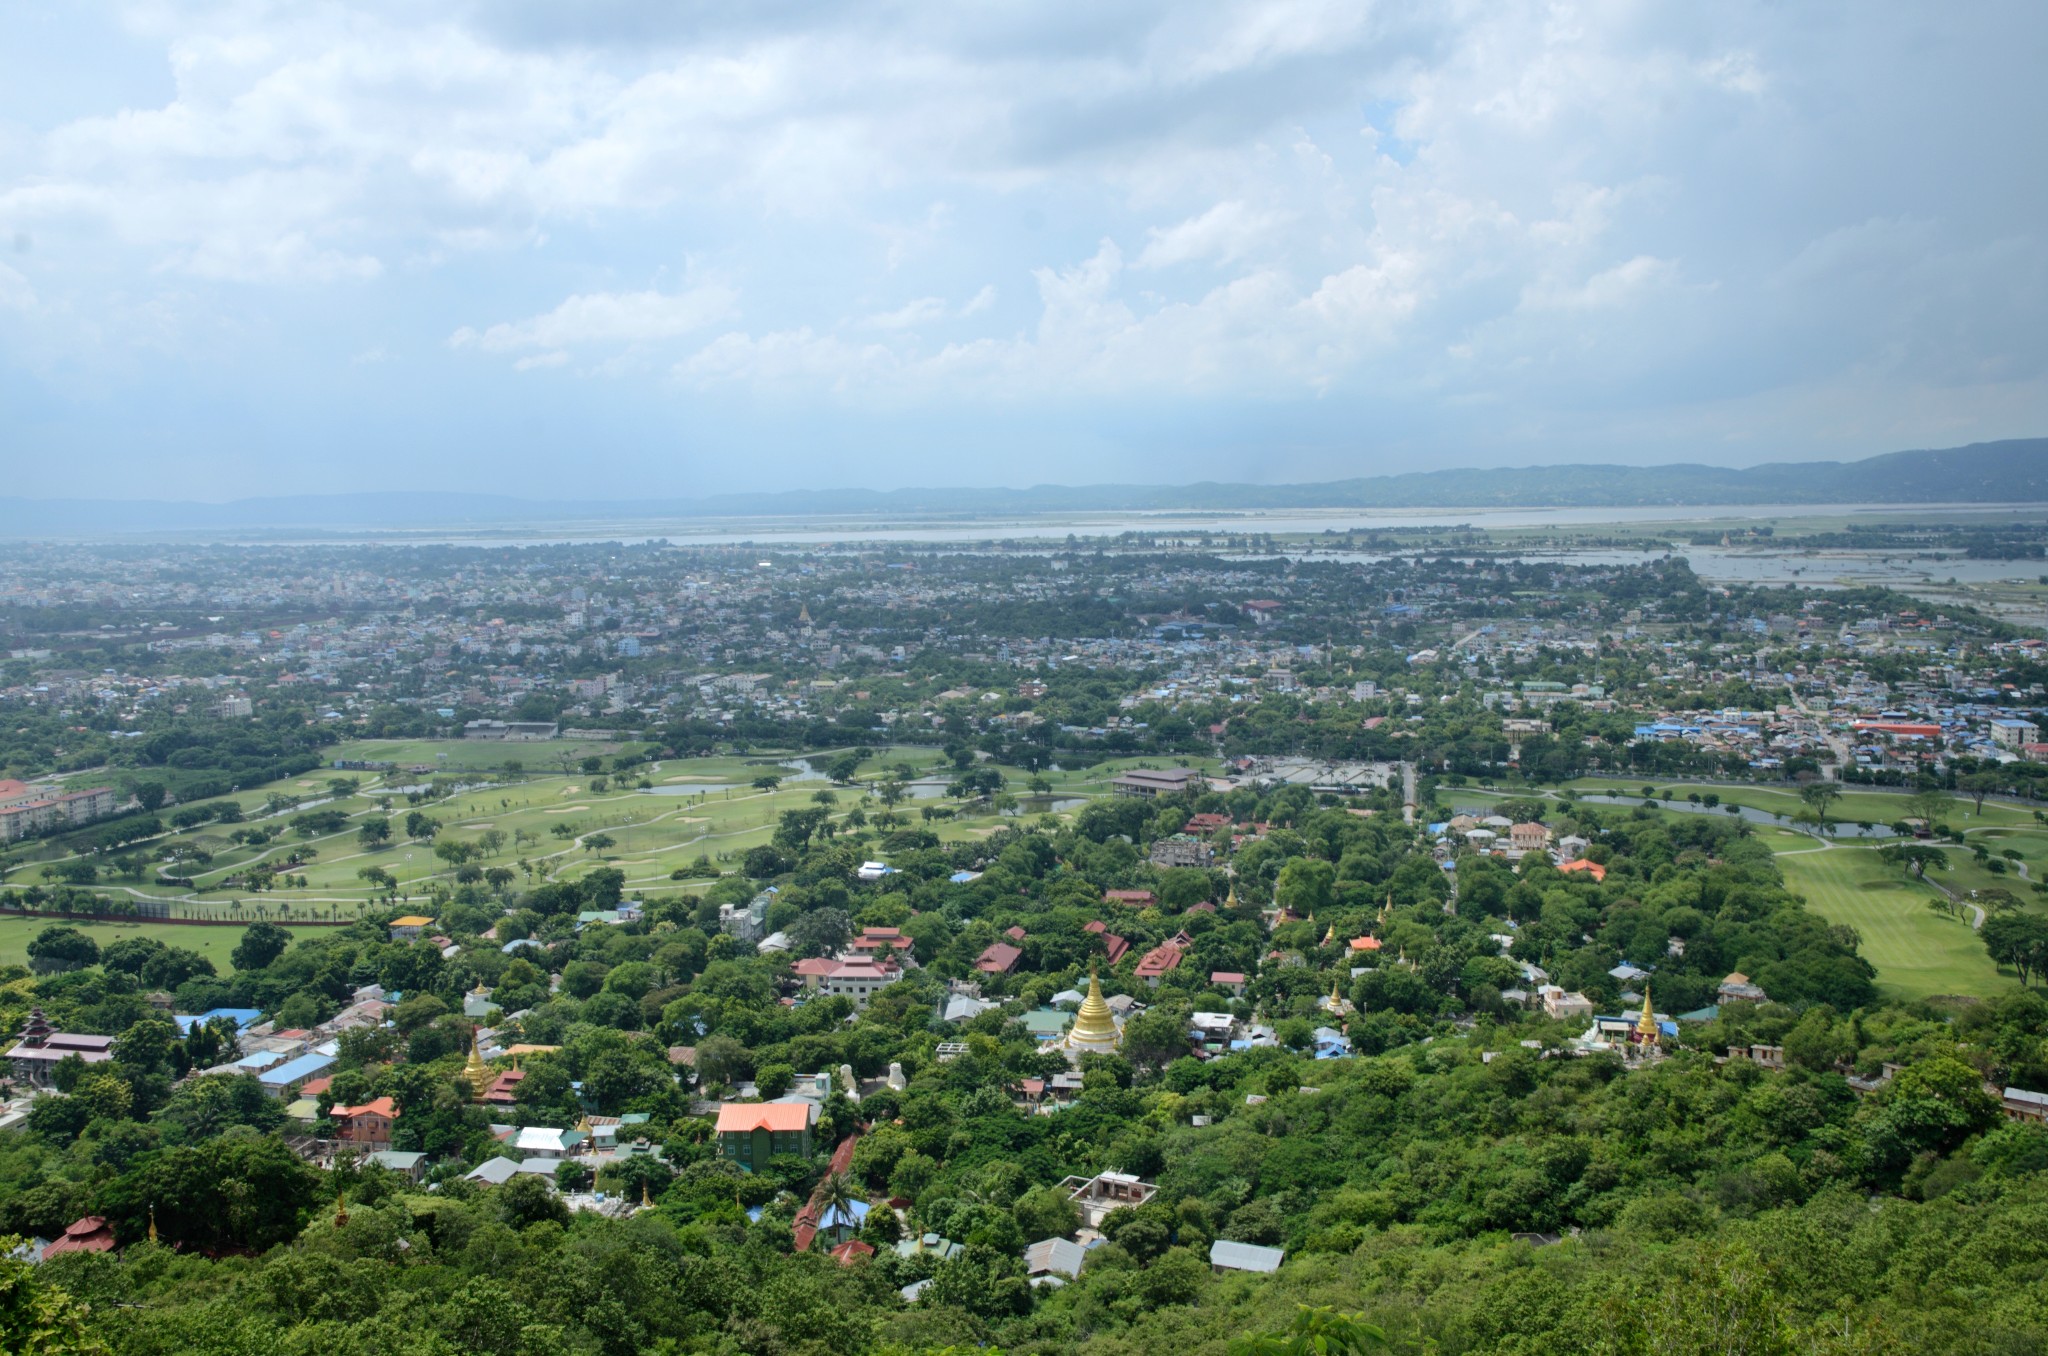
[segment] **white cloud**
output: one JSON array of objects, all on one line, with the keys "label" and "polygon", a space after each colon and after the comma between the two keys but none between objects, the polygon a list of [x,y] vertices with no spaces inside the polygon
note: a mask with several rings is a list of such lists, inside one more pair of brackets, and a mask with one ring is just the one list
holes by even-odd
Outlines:
[{"label": "white cloud", "polygon": [[1715,412],[1755,439],[1759,392],[1790,390],[1772,410],[1840,409],[1859,388],[1915,429],[1967,425],[1975,400],[2012,422],[2033,391],[2048,422],[2048,348],[2033,317],[2048,307],[2048,182],[2014,173],[1990,151],[2048,113],[2031,58],[2048,35],[2048,11],[2003,0],[1947,16],[1944,42],[1927,44],[1909,20],[1744,0],[1682,11],[1635,1],[1506,0],[1486,5],[1260,0],[1048,7],[732,7],[713,18],[676,6],[288,6],[233,2],[123,10],[123,42],[156,41],[163,66],[63,119],[0,100],[0,233],[34,236],[35,282],[0,264],[0,364],[123,389],[137,407],[205,372],[318,390],[309,357],[277,335],[338,333],[336,353],[450,346],[504,357],[482,381],[571,366],[615,406],[661,412],[676,388],[760,387],[923,411],[1029,401],[1033,413],[1143,430],[1145,407],[1339,397],[1409,429],[1456,428],[1463,408],[1514,409],[1517,427],[1643,435],[1668,408],[1672,442],[1713,440]]},{"label": "white cloud", "polygon": [[487,352],[511,352],[538,348],[549,352],[542,359],[530,359],[520,366],[547,365],[564,360],[560,352],[579,345],[644,343],[678,338],[713,324],[732,313],[738,293],[723,284],[708,283],[681,293],[646,291],[630,293],[589,293],[570,296],[553,310],[527,319],[492,325],[481,331],[466,326],[452,333],[448,343],[457,348],[474,346]]},{"label": "white cloud", "polygon": [[1283,213],[1254,210],[1241,201],[1225,201],[1212,207],[1205,212],[1166,229],[1152,228],[1149,242],[1133,265],[1139,268],[1161,268],[1196,260],[1230,263],[1240,258],[1287,218]]},{"label": "white cloud", "polygon": [[1537,309],[1589,311],[1613,309],[1639,302],[1651,292],[1674,285],[1678,278],[1678,269],[1673,261],[1639,255],[1622,263],[1596,273],[1579,284],[1561,286],[1547,282],[1533,287],[1525,297],[1525,305]]},{"label": "white cloud", "polygon": [[894,330],[914,328],[946,319],[950,313],[947,303],[940,297],[924,297],[910,302],[894,310],[875,314],[867,317],[865,324],[873,328]]},{"label": "white cloud", "polygon": [[963,320],[981,313],[993,305],[997,295],[994,285],[985,285],[965,303],[955,308],[942,297],[922,297],[893,310],[869,315],[861,322],[865,327],[886,330],[910,330],[947,321]]}]

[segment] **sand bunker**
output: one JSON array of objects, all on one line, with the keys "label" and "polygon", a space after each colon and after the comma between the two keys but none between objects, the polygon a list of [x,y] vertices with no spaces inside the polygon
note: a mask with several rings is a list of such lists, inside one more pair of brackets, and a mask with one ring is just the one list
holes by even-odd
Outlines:
[{"label": "sand bunker", "polygon": [[558,815],[572,813],[578,811],[588,810],[590,806],[583,804],[546,809],[543,813],[551,815]]}]

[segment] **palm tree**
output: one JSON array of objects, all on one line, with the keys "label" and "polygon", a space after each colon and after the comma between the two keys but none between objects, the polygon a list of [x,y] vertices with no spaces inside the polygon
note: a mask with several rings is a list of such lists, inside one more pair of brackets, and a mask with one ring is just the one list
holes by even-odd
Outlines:
[{"label": "palm tree", "polygon": [[860,1197],[847,1173],[831,1173],[821,1182],[812,1200],[820,1222],[836,1214],[837,1221],[851,1223],[853,1216],[852,1206]]}]

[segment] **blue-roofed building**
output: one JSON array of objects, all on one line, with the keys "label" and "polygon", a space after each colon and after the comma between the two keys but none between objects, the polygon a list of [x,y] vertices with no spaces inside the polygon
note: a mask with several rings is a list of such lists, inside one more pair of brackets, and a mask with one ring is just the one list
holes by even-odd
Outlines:
[{"label": "blue-roofed building", "polygon": [[193,1028],[221,1020],[231,1020],[238,1032],[256,1023],[261,1017],[261,1010],[253,1008],[215,1008],[205,1013],[194,1015],[173,1015],[173,1021],[177,1024],[181,1036],[188,1035]]},{"label": "blue-roofed building", "polygon": [[296,1092],[303,1084],[333,1067],[336,1062],[334,1056],[315,1052],[303,1055],[258,1074],[259,1081],[267,1092],[273,1097],[285,1097]]},{"label": "blue-roofed building", "polygon": [[817,1235],[822,1237],[829,1236],[830,1244],[835,1245],[856,1236],[863,1226],[871,1210],[871,1206],[865,1201],[853,1200],[843,1212],[837,1205],[828,1207],[820,1218],[817,1227]]}]

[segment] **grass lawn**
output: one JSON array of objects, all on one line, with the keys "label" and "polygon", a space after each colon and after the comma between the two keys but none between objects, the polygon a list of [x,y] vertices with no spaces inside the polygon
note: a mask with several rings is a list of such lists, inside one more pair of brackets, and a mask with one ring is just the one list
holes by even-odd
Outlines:
[{"label": "grass lawn", "polygon": [[1908,999],[1942,995],[1990,996],[2010,989],[2015,981],[2000,974],[1967,922],[1939,917],[1926,904],[1936,894],[1932,887],[1906,879],[1903,873],[1881,863],[1871,848],[1839,847],[1820,851],[1782,852],[1777,859],[1789,888],[1805,898],[1810,908],[1831,922],[1853,925],[1864,940],[1860,951],[1879,971],[1879,986],[1889,995]]},{"label": "grass lawn", "polygon": [[[1788,887],[1826,920],[1855,926],[1863,942],[1859,952],[1877,968],[1879,987],[1890,997],[1914,999],[1938,995],[1989,996],[2009,990],[2017,980],[1998,971],[1966,921],[1943,918],[1927,907],[1937,893],[1931,885],[1912,881],[1878,859],[1875,848],[1845,844],[1825,848],[1811,835],[1776,826],[1750,825],[1755,836],[1773,850]],[[2031,870],[2038,846],[2043,867],[2048,867],[2048,852],[2029,813],[1987,805],[1985,816],[1964,818],[1968,802],[1959,802],[1955,823],[1975,827],[1997,824],[2011,827],[1987,830],[1993,851],[2010,845],[2026,853]],[[2012,891],[2028,907],[2039,907],[2028,883],[2011,873],[1996,877],[1974,863],[1967,849],[1948,847],[1952,868],[1939,879],[1958,896],[1994,883]],[[1781,809],[1797,803],[1794,793],[1779,794],[1768,788],[1743,788],[1722,798],[1761,808]],[[1853,818],[1837,809],[1835,819]],[[1467,790],[1469,795],[1503,794]]]},{"label": "grass lawn", "polygon": [[[0,917],[0,965],[27,965],[27,945],[47,926],[67,926],[79,929],[102,947],[130,937],[146,937],[205,955],[223,976],[233,970],[228,957],[243,935],[241,928],[179,925],[149,922],[95,922],[27,917]],[[297,937],[319,935],[327,929],[287,927]]]},{"label": "grass lawn", "polygon": [[[895,746],[864,758],[858,785],[832,788],[818,776],[787,780],[772,793],[755,790],[750,783],[785,760],[776,753],[666,760],[638,767],[597,793],[580,771],[564,775],[553,755],[573,747],[559,742],[513,745],[482,741],[359,741],[332,751],[336,757],[426,762],[445,751],[453,768],[458,755],[528,756],[523,778],[477,786],[415,807],[440,822],[442,837],[475,844],[491,829],[506,835],[502,848],[478,866],[515,868],[523,886],[547,877],[574,879],[605,864],[621,868],[634,891],[683,889],[670,873],[705,855],[728,871],[748,849],[770,841],[782,811],[810,807],[816,794],[830,790],[837,820],[872,793],[895,764],[909,762],[921,782],[950,779],[951,770],[933,749]],[[279,863],[294,848],[308,848],[316,855],[290,873],[307,881],[262,895],[263,903],[346,916],[369,904],[372,893],[355,873],[374,864],[399,880],[404,902],[419,898],[427,879],[454,874],[428,845],[403,838],[403,821],[411,806],[386,786],[406,779],[319,771],[238,793],[251,824],[278,833],[276,842],[253,848],[230,843],[224,826],[208,825],[172,837],[212,852],[210,864],[187,872],[198,884],[196,892],[158,885],[154,879],[102,881],[99,888],[223,909],[235,900],[254,901],[248,889],[225,887],[225,879],[259,861]],[[952,799],[906,798],[895,811],[907,826],[928,827],[946,842],[984,837],[1002,823],[1037,818],[1034,813],[1008,818]],[[1107,795],[1111,778],[1131,767],[1169,765],[1183,760],[1132,757],[1080,770],[1045,774],[1055,798]],[[273,791],[349,816],[341,831],[304,839],[286,827],[293,811],[267,817],[261,807]],[[380,850],[365,850],[355,837],[359,821],[388,805],[395,838]],[[7,877],[14,886],[42,881],[57,852],[39,853]],[[998,766],[1014,795],[1025,796],[1029,775],[1017,767]],[[339,774],[358,782],[355,793],[332,797],[327,783]],[[613,841],[601,854],[584,849],[582,840],[601,832]],[[927,822],[920,812],[928,807],[949,809],[954,817]],[[642,792],[632,784],[644,778],[665,795]],[[1189,759],[1190,764],[1211,769],[1214,759]],[[833,754],[807,754],[814,767]]]},{"label": "grass lawn", "polygon": [[[335,760],[394,762],[402,768],[423,764],[443,771],[499,768],[515,760],[528,770],[557,770],[565,757],[573,764],[590,755],[609,756],[629,748],[645,747],[636,741],[606,742],[553,740],[529,742],[484,740],[372,739],[346,742],[322,752],[329,768]],[[312,776],[348,775],[331,772],[317,772]]]}]

